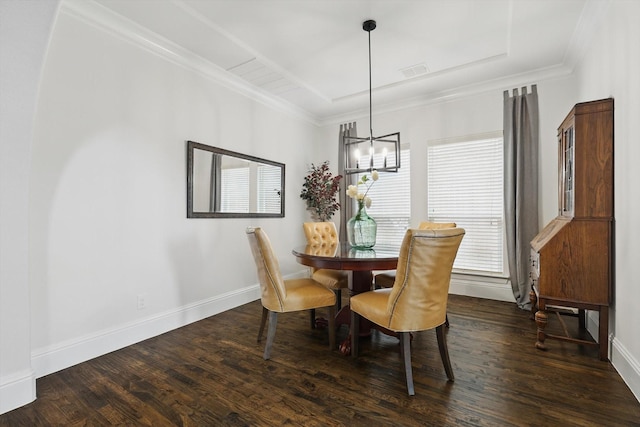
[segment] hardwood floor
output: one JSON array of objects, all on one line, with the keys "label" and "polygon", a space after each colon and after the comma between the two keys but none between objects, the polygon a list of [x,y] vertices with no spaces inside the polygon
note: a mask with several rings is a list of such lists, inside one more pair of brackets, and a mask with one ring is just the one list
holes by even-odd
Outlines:
[{"label": "hardwood floor", "polygon": [[[259,300],[37,380],[37,401],[0,416],[0,426],[96,426],[111,425],[200,426],[241,425],[376,426],[640,426],[640,404],[610,364],[597,359],[597,348],[550,340],[547,353],[535,349],[535,323],[513,304],[451,295],[448,312],[451,325],[446,335],[456,380],[448,383],[437,349],[435,330],[416,333],[412,345],[415,397],[408,397],[397,339],[374,332],[371,337],[362,338],[360,358],[354,359],[329,350],[326,330],[309,330],[307,312],[280,315],[271,361],[262,360],[263,345],[255,343],[261,310]],[[344,325],[337,334],[341,340],[348,332]],[[556,327],[551,318],[548,330]]]}]

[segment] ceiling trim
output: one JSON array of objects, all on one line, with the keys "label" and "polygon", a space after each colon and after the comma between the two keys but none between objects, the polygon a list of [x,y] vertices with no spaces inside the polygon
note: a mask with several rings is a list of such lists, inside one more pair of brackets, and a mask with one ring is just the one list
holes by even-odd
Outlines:
[{"label": "ceiling trim", "polygon": [[[432,79],[449,73],[462,71],[476,66],[490,63],[504,59],[509,55],[506,53],[502,53],[495,55],[470,62],[452,67],[446,68],[433,72],[422,74],[400,81],[376,87],[373,91],[374,93],[397,87],[403,87],[419,81]],[[369,94],[369,90],[364,90],[355,93],[333,99],[334,102],[342,101],[360,97],[365,94]]]},{"label": "ceiling trim", "polygon": [[318,120],[308,112],[282,99],[275,97],[266,91],[249,85],[242,79],[180,46],[95,2],[86,0],[63,0],[60,11],[93,27],[106,32],[161,58],[195,72],[233,91],[264,105],[302,120],[318,126]]},{"label": "ceiling trim", "polygon": [[252,56],[266,66],[275,72],[283,76],[294,84],[311,92],[315,95],[324,100],[330,103],[330,99],[320,92],[292,74],[287,70],[279,66],[269,59],[265,57],[243,41],[213,22],[196,10],[184,3],[177,0],[172,0],[172,3],[193,17],[231,41],[241,47]]},{"label": "ceiling trim", "polygon": [[[572,69],[564,65],[558,65],[544,69],[540,69],[492,80],[461,86],[447,90],[427,93],[411,98],[405,98],[396,102],[378,103],[373,113],[374,116],[427,106],[456,100],[489,92],[497,92],[501,94],[505,90],[523,86],[527,86],[545,81],[566,77],[573,73]],[[324,126],[334,124],[339,124],[361,119],[368,118],[369,112],[368,107],[341,114],[329,116],[320,120],[320,125]]]},{"label": "ceiling trim", "polygon": [[[275,110],[289,115],[308,123],[318,126],[342,123],[368,116],[368,106],[343,113],[321,117],[313,114],[281,98],[266,90],[251,85],[244,79],[126,18],[91,0],[62,0],[60,11],[136,46],[169,62],[193,71],[210,80],[226,88]],[[440,91],[425,93],[412,98],[405,98],[398,101],[376,104],[374,115],[382,114],[445,102],[496,90],[503,90],[570,75],[586,51],[612,0],[587,0],[582,14],[562,63],[556,66],[526,72],[488,81],[480,82]],[[197,12],[174,0],[173,3],[180,5],[185,11],[238,43],[241,42],[219,28]],[[500,54],[493,57],[456,67],[452,70],[457,71],[484,63],[502,59],[505,54]],[[433,77],[439,73],[415,76],[402,84]],[[332,101],[345,100],[363,94],[352,94]],[[290,78],[290,73],[277,67],[273,68]],[[391,84],[373,91],[383,90],[398,84]],[[295,83],[309,89],[305,84],[293,79]],[[261,62],[267,58],[258,57]]]}]

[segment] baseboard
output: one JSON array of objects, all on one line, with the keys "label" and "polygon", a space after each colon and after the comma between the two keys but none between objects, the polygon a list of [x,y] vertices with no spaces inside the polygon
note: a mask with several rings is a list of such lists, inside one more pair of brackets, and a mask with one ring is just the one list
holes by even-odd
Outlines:
[{"label": "baseboard", "polygon": [[587,310],[586,321],[586,328],[589,333],[594,340],[594,341],[599,342],[599,311]]},{"label": "baseboard", "polygon": [[510,284],[507,279],[465,275],[456,274],[454,273],[451,278],[449,291],[451,294],[468,296],[516,303]]},{"label": "baseboard", "polygon": [[13,375],[8,378],[3,378],[3,382],[0,386],[0,414],[3,414],[19,407],[27,404],[35,400],[36,396],[36,378],[34,371],[30,370]]},{"label": "baseboard", "polygon": [[167,312],[156,314],[116,328],[101,331],[78,339],[39,349],[32,351],[32,364],[36,379],[94,358],[203,319],[253,301],[260,298],[260,289],[257,284],[245,288],[184,306]]},{"label": "baseboard", "polygon": [[[6,379],[0,386],[0,414],[4,413],[29,403],[36,399],[35,379],[38,378],[172,330],[253,301],[260,298],[260,290],[257,284],[242,289],[188,305],[172,311],[155,315],[124,326],[104,331],[69,342],[36,350],[32,354],[33,371],[25,372]],[[514,301],[510,286],[491,279],[485,280],[462,277],[453,277],[451,281],[450,293],[455,294],[512,302]],[[611,362],[636,397],[640,402],[640,365],[619,341],[613,338],[611,344]],[[309,274],[306,270],[286,277],[289,278],[304,277]]]},{"label": "baseboard", "polygon": [[513,292],[508,279],[504,278],[480,276],[457,273],[453,273],[451,278],[449,292],[450,294],[467,296],[515,303]]},{"label": "baseboard", "polygon": [[636,360],[621,342],[613,336],[610,343],[611,353],[611,357],[610,359],[612,364],[640,403],[640,361]]}]

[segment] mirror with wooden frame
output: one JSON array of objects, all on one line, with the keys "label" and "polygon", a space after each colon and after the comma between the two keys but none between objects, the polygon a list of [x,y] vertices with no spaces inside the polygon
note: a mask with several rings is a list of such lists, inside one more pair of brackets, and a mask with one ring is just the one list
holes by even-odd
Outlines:
[{"label": "mirror with wooden frame", "polygon": [[187,218],[215,218],[226,217],[231,218],[284,217],[285,164],[280,163],[207,145],[192,141],[187,141]]}]

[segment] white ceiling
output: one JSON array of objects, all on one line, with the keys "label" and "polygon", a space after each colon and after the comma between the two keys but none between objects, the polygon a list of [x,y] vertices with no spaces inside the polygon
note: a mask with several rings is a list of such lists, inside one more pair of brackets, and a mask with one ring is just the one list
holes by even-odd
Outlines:
[{"label": "white ceiling", "polygon": [[361,28],[364,20],[375,19],[378,27],[371,34],[373,103],[374,111],[403,104],[441,99],[489,85],[502,90],[514,85],[531,83],[571,71],[582,40],[588,36],[598,19],[603,2],[599,0],[97,0],[95,1],[211,63],[258,91],[296,106],[319,122],[369,109],[368,33]]}]

